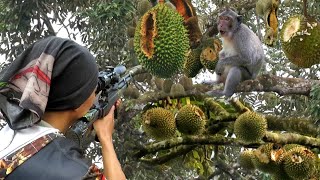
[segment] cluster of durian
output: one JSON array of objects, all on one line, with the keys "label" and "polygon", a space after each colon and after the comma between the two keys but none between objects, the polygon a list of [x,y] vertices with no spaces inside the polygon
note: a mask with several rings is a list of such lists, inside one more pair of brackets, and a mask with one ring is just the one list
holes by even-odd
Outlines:
[{"label": "cluster of durian", "polygon": [[311,179],[315,177],[319,174],[320,169],[318,169],[317,158],[313,152],[307,148],[301,145],[293,144],[287,144],[282,147],[273,143],[268,143],[260,146],[257,150],[247,150],[242,152],[239,157],[239,163],[244,169],[251,170],[257,169],[263,172],[268,173],[272,175],[272,179],[277,180],[307,180]]},{"label": "cluster of durian", "polygon": [[259,114],[255,112],[249,111],[247,111],[239,116],[236,120],[234,124],[234,132],[238,140],[242,141],[249,144],[252,143],[257,143],[261,141],[261,140],[264,136],[267,130],[267,121],[264,117]]},{"label": "cluster of durian", "polygon": [[196,48],[191,50],[188,55],[184,64],[183,71],[184,74],[188,77],[194,77],[199,73],[202,68],[205,68],[210,70],[214,70],[219,59],[219,52],[221,51],[222,47],[221,41],[217,38],[208,38],[204,40],[202,40],[200,45]]},{"label": "cluster of durian", "polygon": [[134,49],[140,64],[153,75],[162,78],[168,78],[175,74],[182,69],[183,64],[190,47],[189,44],[188,32],[184,25],[182,16],[175,10],[162,3],[158,3],[157,5],[148,10],[142,15],[135,28],[134,41]]},{"label": "cluster of durian", "polygon": [[143,128],[147,135],[151,136],[157,140],[162,140],[174,137],[178,134],[175,133],[178,131],[183,134],[190,135],[197,135],[203,133],[205,128],[206,120],[205,114],[203,112],[198,106],[189,104],[191,105],[186,105],[181,108],[175,115],[172,111],[159,107],[149,109],[143,113],[142,118],[142,124]]},{"label": "cluster of durian", "polygon": [[181,76],[177,82],[176,84],[172,79],[168,79],[154,78],[154,82],[156,86],[157,90],[162,91],[167,94],[168,94],[172,97],[180,97],[185,95],[187,91],[194,89],[193,83],[192,79],[185,76]]},{"label": "cluster of durian", "polygon": [[320,62],[319,55],[320,57],[320,23],[312,19],[308,19],[302,15],[294,15],[289,18],[284,24],[280,32],[280,39],[282,46],[282,48],[288,60],[299,67],[306,68],[310,67],[315,64],[319,64]]}]

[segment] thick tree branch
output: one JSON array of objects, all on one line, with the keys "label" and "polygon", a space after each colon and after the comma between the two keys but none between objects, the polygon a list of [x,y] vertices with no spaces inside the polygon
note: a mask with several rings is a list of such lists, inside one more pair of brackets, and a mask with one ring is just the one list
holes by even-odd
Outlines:
[{"label": "thick tree branch", "polygon": [[279,144],[299,144],[312,147],[320,147],[320,139],[301,135],[300,134],[290,133],[285,133],[281,134],[279,133],[267,132],[263,140],[267,142],[271,142]]},{"label": "thick tree branch", "polygon": [[262,75],[253,80],[248,80],[243,82],[238,86],[237,91],[240,92],[250,92],[254,91],[261,92],[275,92],[282,96],[285,95],[292,95],[292,94],[309,96],[310,94],[311,88],[314,83],[320,83],[320,81],[314,80],[308,80],[300,78],[289,78],[281,77],[270,75]]},{"label": "thick tree branch", "polygon": [[[134,154],[135,158],[140,158],[148,154],[151,154],[163,150],[170,149],[177,146],[184,145],[202,145],[209,144],[213,145],[236,146],[251,147],[255,148],[264,143],[263,142],[259,143],[252,144],[248,144],[241,142],[234,138],[231,138],[216,134],[212,136],[208,135],[198,136],[187,136],[174,138],[150,144],[144,147]],[[271,142],[279,144],[299,144],[311,147],[320,147],[320,139],[314,138],[293,133],[282,133],[266,132],[266,134],[262,141]]]},{"label": "thick tree branch", "polygon": [[320,135],[320,127],[316,126],[309,118],[301,117],[285,117],[270,115],[268,115],[264,117],[266,117],[268,124],[268,128],[269,130],[280,131],[286,130],[287,131],[296,132],[300,134],[305,135],[316,137]]},{"label": "thick tree branch", "polygon": [[[208,135],[199,136],[191,135],[189,136],[179,137],[166,140],[159,142],[153,143],[144,147],[134,155],[137,158],[143,157],[147,154],[153,153],[158,151],[172,148],[177,146],[184,145],[203,145],[207,144],[218,145],[241,146],[245,146],[249,145],[238,141],[234,138],[229,138],[222,135],[216,135],[212,136]],[[255,147],[261,144],[253,144],[249,146]]]}]

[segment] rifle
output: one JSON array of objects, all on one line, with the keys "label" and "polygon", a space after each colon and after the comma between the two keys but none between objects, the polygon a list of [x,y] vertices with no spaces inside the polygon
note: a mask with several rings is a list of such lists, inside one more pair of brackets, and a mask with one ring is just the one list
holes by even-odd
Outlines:
[{"label": "rifle", "polygon": [[77,143],[81,149],[86,149],[90,143],[94,140],[98,141],[92,127],[93,123],[97,120],[107,115],[111,108],[116,102],[120,97],[121,91],[128,87],[129,82],[132,80],[133,76],[141,67],[137,66],[128,73],[121,77],[126,71],[125,66],[119,65],[120,66],[113,67],[107,66],[105,71],[100,71],[98,77],[98,85],[96,93],[96,100],[92,108],[76,123],[70,128],[66,134],[66,137],[71,139]]}]

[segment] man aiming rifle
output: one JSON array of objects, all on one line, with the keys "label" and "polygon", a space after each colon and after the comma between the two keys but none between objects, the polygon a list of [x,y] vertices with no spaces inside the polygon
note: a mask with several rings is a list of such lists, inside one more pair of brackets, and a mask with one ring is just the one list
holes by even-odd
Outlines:
[{"label": "man aiming rifle", "polygon": [[110,110],[106,111],[93,122],[93,126],[102,147],[104,171],[100,172],[96,166],[85,160],[76,144],[64,136],[68,129],[88,112],[92,106],[95,99],[98,82],[98,70],[93,56],[88,50],[73,41],[56,37],[49,37],[32,44],[7,68],[0,73],[0,110],[8,124],[0,132],[0,179],[33,179],[44,179],[49,180],[64,179],[68,180],[91,179],[126,179],[115,153],[112,141],[112,134],[114,127],[114,110],[120,103],[119,99],[111,103]]}]

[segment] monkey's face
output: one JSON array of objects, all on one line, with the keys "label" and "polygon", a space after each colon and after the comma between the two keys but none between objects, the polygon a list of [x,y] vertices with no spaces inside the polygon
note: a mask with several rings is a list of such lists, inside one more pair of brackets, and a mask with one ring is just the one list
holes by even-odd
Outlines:
[{"label": "monkey's face", "polygon": [[219,16],[218,26],[218,30],[219,30],[221,36],[224,37],[230,37],[231,35],[231,33],[230,33],[233,27],[233,19],[229,16]]}]

